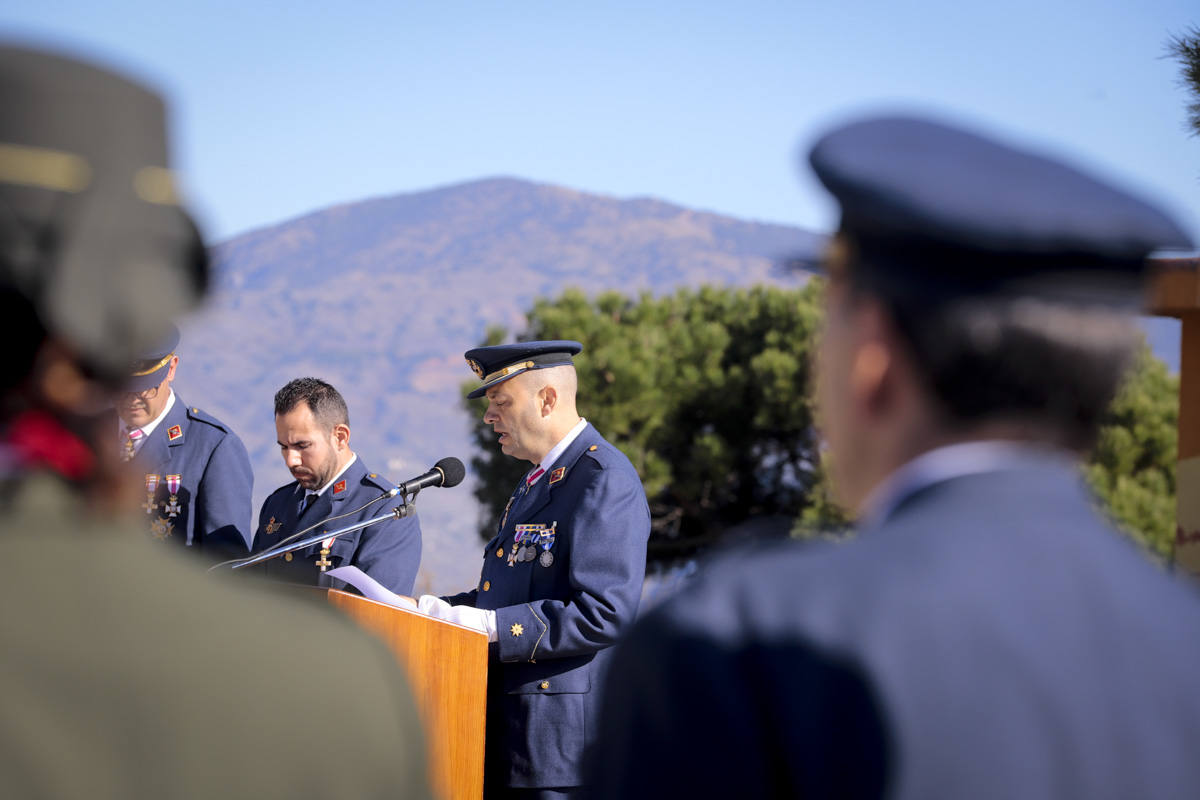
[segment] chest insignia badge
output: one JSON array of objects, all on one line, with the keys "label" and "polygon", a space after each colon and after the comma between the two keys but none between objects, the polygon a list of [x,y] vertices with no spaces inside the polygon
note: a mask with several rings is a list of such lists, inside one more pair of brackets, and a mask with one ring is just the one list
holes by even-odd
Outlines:
[{"label": "chest insignia badge", "polygon": [[173,523],[166,519],[161,517],[156,519],[152,522],[151,531],[155,539],[160,540],[164,540],[172,535]]},{"label": "chest insignia badge", "polygon": [[273,515],[265,527],[265,534],[272,535],[275,533],[281,528],[282,524],[276,520]]}]

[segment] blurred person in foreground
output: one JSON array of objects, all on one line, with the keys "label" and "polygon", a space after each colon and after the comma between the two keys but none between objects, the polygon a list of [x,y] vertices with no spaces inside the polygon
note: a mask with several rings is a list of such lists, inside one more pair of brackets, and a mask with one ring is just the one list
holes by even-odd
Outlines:
[{"label": "blurred person in foreground", "polygon": [[247,451],[237,434],[214,416],[179,399],[172,387],[180,359],[176,353],[180,338],[178,329],[172,324],[162,339],[137,354],[132,371],[113,398],[118,421],[118,451],[121,459],[128,462],[144,482],[145,498],[142,506],[152,538],[189,548],[191,552],[202,553],[208,561],[220,561],[247,556],[250,542],[253,477]]},{"label": "blurred person in foreground", "polygon": [[1200,661],[1200,600],[1195,587],[1166,574],[1103,521],[1082,481],[1077,459],[1090,445],[1139,339],[1135,323],[1151,250],[1190,246],[1186,235],[1157,209],[1077,169],[952,126],[917,117],[865,119],[830,132],[810,152],[813,170],[842,206],[841,226],[829,254],[825,325],[818,358],[818,401],[840,499],[860,519],[860,535],[844,545],[775,544],[740,552],[709,565],[689,587],[637,625],[612,659],[591,779],[598,797],[878,797],[1063,798],[1194,797],[1200,788],[1200,700],[1194,672]]},{"label": "blurred person in foreground", "polygon": [[10,325],[0,373],[0,539],[10,568],[0,586],[0,668],[7,692],[0,720],[0,767],[6,795],[28,797],[151,798],[274,797],[427,797],[418,721],[403,679],[385,648],[325,608],[299,608],[281,598],[205,575],[193,564],[147,542],[133,510],[139,492],[125,493],[107,401],[138,352],[169,331],[170,317],[195,305],[206,285],[207,261],[200,238],[177,202],[166,158],[163,105],[156,95],[122,77],[67,58],[10,46],[0,48],[0,268],[0,312]]}]

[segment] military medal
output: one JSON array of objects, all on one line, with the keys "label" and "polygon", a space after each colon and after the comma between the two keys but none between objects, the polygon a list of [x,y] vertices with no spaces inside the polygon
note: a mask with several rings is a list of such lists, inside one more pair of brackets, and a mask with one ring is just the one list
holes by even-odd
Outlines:
[{"label": "military medal", "polygon": [[154,539],[163,540],[171,535],[173,527],[173,523],[164,518],[159,517],[152,522],[151,529]]},{"label": "military medal", "polygon": [[333,564],[328,559],[331,552],[331,546],[334,540],[334,536],[322,541],[322,548],[319,552],[321,558],[314,563],[319,567],[321,572],[325,572]]},{"label": "military medal", "polygon": [[539,563],[544,567],[549,568],[554,562],[554,556],[551,550],[555,542],[557,521],[554,521],[548,530],[545,530],[540,533],[538,541],[543,550],[539,558]]},{"label": "military medal", "polygon": [[147,493],[147,500],[142,506],[148,515],[153,513],[157,505],[154,499],[155,494],[159,480],[159,476],[155,474],[145,474],[145,485]]},{"label": "military medal", "polygon": [[170,518],[174,518],[178,516],[182,509],[178,502],[178,493],[181,481],[181,474],[173,474],[164,476],[170,495],[167,504],[164,505],[164,510]]},{"label": "military medal", "polygon": [[519,551],[521,539],[521,533],[518,531],[514,538],[513,544],[507,559],[507,564],[509,567],[513,567]]}]

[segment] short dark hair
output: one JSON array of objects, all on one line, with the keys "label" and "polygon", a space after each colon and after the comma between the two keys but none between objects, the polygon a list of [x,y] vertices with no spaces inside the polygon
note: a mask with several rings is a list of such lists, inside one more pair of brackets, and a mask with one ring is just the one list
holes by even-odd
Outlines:
[{"label": "short dark hair", "polygon": [[939,404],[946,423],[954,428],[985,421],[1029,422],[1043,430],[1059,445],[1082,452],[1093,446],[1104,416],[1134,355],[1139,341],[1132,315],[1111,308],[1062,304],[1029,297],[961,298],[932,305],[883,299],[899,331],[909,348],[927,389]]},{"label": "short dark hair", "polygon": [[303,377],[292,380],[276,393],[274,399],[275,416],[281,416],[293,410],[302,402],[306,403],[316,420],[327,430],[331,430],[337,425],[342,424],[349,425],[348,408],[341,394],[329,383],[313,377]]}]

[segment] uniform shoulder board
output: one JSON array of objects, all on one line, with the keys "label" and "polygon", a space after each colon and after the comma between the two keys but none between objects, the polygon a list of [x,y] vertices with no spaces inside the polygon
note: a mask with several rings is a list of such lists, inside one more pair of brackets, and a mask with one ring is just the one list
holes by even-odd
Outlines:
[{"label": "uniform shoulder board", "polygon": [[376,487],[384,491],[389,491],[395,486],[387,478],[380,474],[373,472],[367,472],[363,478],[363,483],[369,485]]},{"label": "uniform shoulder board", "polygon": [[610,463],[609,454],[606,449],[599,444],[590,444],[584,451],[583,455],[589,456],[596,463],[603,467]]},{"label": "uniform shoulder board", "polygon": [[229,429],[226,425],[210,414],[196,407],[188,407],[187,412],[190,419],[204,423],[219,429],[224,432],[228,433]]}]

